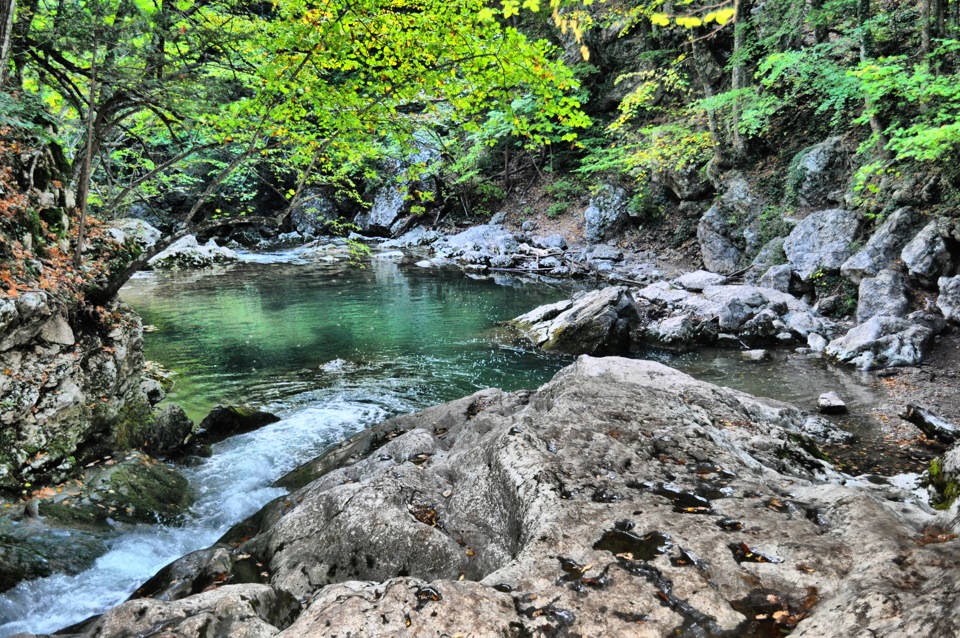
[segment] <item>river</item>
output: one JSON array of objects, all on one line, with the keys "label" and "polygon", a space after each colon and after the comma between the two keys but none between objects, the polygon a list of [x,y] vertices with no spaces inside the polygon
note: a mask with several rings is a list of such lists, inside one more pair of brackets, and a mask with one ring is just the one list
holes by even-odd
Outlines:
[{"label": "river", "polygon": [[[537,388],[573,358],[544,355],[514,343],[496,323],[571,294],[571,287],[521,283],[515,279],[478,280],[456,271],[425,270],[389,259],[373,259],[364,266],[310,261],[297,252],[247,256],[247,261],[223,270],[180,273],[147,273],[131,281],[120,296],[144,318],[146,357],[176,374],[176,386],[167,399],[180,404],[198,421],[217,403],[246,403],[277,413],[282,421],[216,445],[214,456],[198,466],[183,469],[199,497],[185,526],[141,525],[122,529],[92,568],[74,576],[58,575],[26,582],[0,596],[0,637],[20,632],[47,633],[74,624],[119,603],[160,568],[183,554],[212,544],[227,529],[284,492],[270,486],[274,480],[332,444],[384,418],[463,396],[485,387]],[[789,353],[778,353],[769,363],[744,363],[731,351],[702,351],[694,354],[640,353],[679,367],[702,379],[813,408],[818,392],[839,388],[855,412],[864,413],[882,391],[875,379]],[[853,417],[845,424],[867,435],[875,426],[869,419]]]}]

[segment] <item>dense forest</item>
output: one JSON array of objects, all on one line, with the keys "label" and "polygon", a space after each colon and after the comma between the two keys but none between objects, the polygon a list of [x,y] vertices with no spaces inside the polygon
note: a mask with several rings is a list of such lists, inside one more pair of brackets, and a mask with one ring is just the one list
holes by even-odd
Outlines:
[{"label": "dense forest", "polygon": [[[394,162],[428,180],[410,196],[414,212],[491,213],[520,175],[553,171],[560,196],[573,185],[617,181],[629,187],[635,212],[654,218],[670,214],[661,178],[737,168],[776,175],[767,188],[791,190],[791,153],[834,134],[856,142],[850,204],[878,217],[889,211],[891,196],[909,177],[922,180],[923,206],[947,210],[954,203],[958,177],[951,157],[960,138],[960,95],[956,86],[958,4],[940,0],[915,2],[738,2],[727,5],[597,3],[505,4],[244,2],[58,2],[6,0],[3,5],[0,110],[5,168],[4,259],[36,253],[43,273],[7,262],[3,276],[8,288],[54,281],[70,259],[79,267],[77,248],[87,211],[103,220],[139,211],[178,229],[260,221],[281,224],[286,214],[322,193],[333,198],[347,223]],[[53,208],[35,200],[52,182],[66,193]],[[798,195],[787,192],[785,210],[768,212],[768,218],[788,214]]]}]

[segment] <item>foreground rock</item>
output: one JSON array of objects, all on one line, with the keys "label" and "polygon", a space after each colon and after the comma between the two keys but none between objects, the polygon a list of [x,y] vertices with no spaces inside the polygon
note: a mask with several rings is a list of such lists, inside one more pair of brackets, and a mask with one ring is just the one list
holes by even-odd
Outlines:
[{"label": "foreground rock", "polygon": [[485,390],[465,399],[386,422],[360,434],[295,473],[288,486],[303,485],[228,533],[218,547],[186,557],[166,570],[171,582],[153,582],[146,593],[157,597],[126,602],[84,629],[82,636],[108,638],[162,630],[165,636],[599,636],[736,636],[763,635],[879,637],[958,635],[960,620],[948,611],[960,603],[960,573],[954,568],[958,541],[942,527],[950,520],[894,487],[845,479],[832,470],[801,431],[808,418],[796,409],[704,383],[653,362],[582,357],[536,393]]}]

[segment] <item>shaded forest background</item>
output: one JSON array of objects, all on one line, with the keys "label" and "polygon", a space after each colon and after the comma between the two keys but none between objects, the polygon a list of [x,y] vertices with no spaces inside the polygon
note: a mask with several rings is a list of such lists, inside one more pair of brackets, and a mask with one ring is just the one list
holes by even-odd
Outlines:
[{"label": "shaded forest background", "polygon": [[483,220],[520,184],[540,183],[552,201],[547,216],[575,215],[574,196],[614,182],[628,189],[636,218],[654,225],[679,214],[677,191],[723,172],[746,171],[765,192],[764,220],[773,226],[802,206],[794,157],[803,148],[835,136],[857,150],[844,168],[850,177],[843,203],[879,220],[912,193],[913,204],[933,214],[954,214],[960,182],[960,85],[956,82],[960,47],[957,0],[889,1],[833,0],[703,3],[539,3],[409,0],[247,2],[234,0],[2,0],[0,6],[0,283],[7,295],[41,287],[75,304],[86,294],[98,304],[111,297],[143,256],[132,246],[117,246],[104,237],[100,221],[131,216],[147,218],[173,237],[238,224],[283,225],[291,212],[321,198],[335,203],[330,232],[344,232],[385,181],[414,182],[409,209],[434,221],[447,217]]}]

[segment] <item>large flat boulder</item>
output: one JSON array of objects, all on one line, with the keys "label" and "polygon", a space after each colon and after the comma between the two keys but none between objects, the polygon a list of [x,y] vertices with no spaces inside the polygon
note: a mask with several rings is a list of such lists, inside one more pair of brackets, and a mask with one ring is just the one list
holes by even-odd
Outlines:
[{"label": "large flat boulder", "polygon": [[[227,534],[220,545],[233,562],[223,582],[200,594],[130,601],[109,612],[82,635],[113,638],[160,627],[170,636],[237,635],[298,637],[440,635],[527,636],[723,636],[764,635],[879,637],[958,635],[960,620],[946,611],[960,603],[960,574],[955,568],[956,542],[947,534],[931,543],[928,529],[950,529],[952,514],[937,512],[893,485],[839,476],[804,433],[809,417],[795,408],[705,383],[651,361],[582,357],[538,391],[507,394],[492,390],[374,426],[312,462],[307,483]],[[251,559],[263,564],[258,585],[230,585],[248,573]],[[204,555],[185,557],[196,570]],[[224,551],[206,554],[222,566]]]}]

